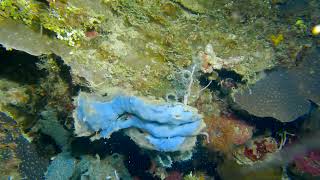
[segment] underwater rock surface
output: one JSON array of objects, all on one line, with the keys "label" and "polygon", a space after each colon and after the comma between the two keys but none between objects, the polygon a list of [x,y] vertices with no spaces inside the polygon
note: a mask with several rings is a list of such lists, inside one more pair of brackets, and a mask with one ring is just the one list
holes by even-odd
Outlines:
[{"label": "underwater rock surface", "polygon": [[0,158],[1,156],[0,165],[0,171],[1,175],[7,177],[1,177],[1,179],[9,179],[13,178],[16,179],[20,178],[33,179],[42,179],[45,169],[48,164],[47,159],[40,155],[34,144],[30,143],[23,135],[21,131],[18,126],[17,122],[8,116],[4,113],[0,112]]},{"label": "underwater rock surface", "polygon": [[112,133],[122,129],[133,128],[137,128],[143,131],[145,133],[141,133],[138,131],[129,131],[129,136],[134,136],[133,139],[140,140],[135,142],[144,147],[150,149],[154,149],[160,151],[185,151],[190,149],[194,146],[196,136],[204,129],[205,125],[200,114],[198,114],[195,108],[178,103],[154,104],[147,103],[138,97],[122,95],[115,96],[110,102],[94,97],[81,92],[77,99],[75,113],[74,112],[76,133],[79,136],[87,136],[99,131],[99,137],[109,138]]},{"label": "underwater rock surface", "polygon": [[[241,1],[175,0],[168,1],[140,0],[0,0],[0,111],[8,115],[0,116],[0,179],[91,179],[136,179],[240,179],[286,179],[286,169],[280,168],[289,163],[297,153],[290,153],[285,146],[290,146],[297,137],[306,135],[309,131],[318,131],[318,116],[311,117],[310,100],[319,104],[319,50],[314,49],[305,53],[299,53],[302,47],[319,46],[319,34],[310,34],[315,25],[319,24],[320,4],[317,0]],[[254,121],[260,119],[232,109],[230,98],[234,98],[240,109],[261,117],[266,121]],[[241,161],[251,164],[246,166],[237,166],[234,151],[239,149]],[[110,96],[108,91],[114,87],[127,93]],[[254,167],[253,173],[242,174],[249,166]],[[263,79],[258,81],[263,71],[271,72]],[[257,172],[259,163],[272,168],[260,168],[262,172]],[[299,118],[293,123],[277,123],[274,118],[284,122],[289,122]],[[265,139],[259,140],[259,136],[270,137],[269,141]],[[240,93],[242,87],[252,86]],[[268,156],[276,157],[269,162]],[[319,152],[318,144],[314,152]],[[303,139],[302,144],[309,142]],[[295,61],[301,57],[301,62]]]},{"label": "underwater rock surface", "polygon": [[319,60],[320,56],[320,48],[316,48],[308,50],[307,55],[303,58],[302,62],[295,67],[290,69],[281,68],[274,71],[269,74],[263,79],[244,91],[235,93],[234,97],[235,101],[241,108],[258,117],[272,117],[284,122],[288,122],[293,121],[304,114],[308,113],[311,103],[307,100],[310,100],[318,104],[320,103],[320,91],[319,93],[320,85],[320,71],[319,73],[320,64]]}]

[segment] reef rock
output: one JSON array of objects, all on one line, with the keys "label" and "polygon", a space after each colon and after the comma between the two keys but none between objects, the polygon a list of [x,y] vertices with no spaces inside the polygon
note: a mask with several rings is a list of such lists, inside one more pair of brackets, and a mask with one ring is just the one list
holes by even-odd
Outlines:
[{"label": "reef rock", "polygon": [[136,143],[144,148],[167,152],[170,151],[186,151],[191,149],[195,145],[196,137],[203,130],[205,125],[200,114],[198,114],[196,109],[181,103],[171,103],[147,102],[141,98],[127,95],[119,95],[113,96],[112,100],[106,100],[101,97],[89,95],[85,93],[80,93],[79,97],[76,100],[76,108],[74,113],[75,123],[75,133],[79,136],[88,136],[98,132],[95,138],[109,138],[112,133],[124,129],[126,132]]}]

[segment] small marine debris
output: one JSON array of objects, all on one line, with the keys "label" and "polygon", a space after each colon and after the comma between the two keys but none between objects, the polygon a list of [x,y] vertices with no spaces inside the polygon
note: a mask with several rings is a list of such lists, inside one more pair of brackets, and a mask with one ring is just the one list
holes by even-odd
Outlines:
[{"label": "small marine debris", "polygon": [[278,46],[284,39],[284,38],[283,34],[279,34],[277,35],[271,35],[270,39],[272,43],[274,46]]},{"label": "small marine debris", "polygon": [[223,68],[228,69],[239,63],[244,60],[244,57],[243,56],[239,56],[226,58],[221,58],[216,55],[211,44],[207,44],[205,48],[205,51],[200,51],[197,58],[200,62],[201,66],[201,71],[204,73],[211,73],[215,70],[219,70]]}]

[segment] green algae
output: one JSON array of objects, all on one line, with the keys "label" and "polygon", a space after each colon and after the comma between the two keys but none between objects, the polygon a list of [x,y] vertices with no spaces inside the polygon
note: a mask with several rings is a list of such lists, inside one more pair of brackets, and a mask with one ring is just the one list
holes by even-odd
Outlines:
[{"label": "green algae", "polygon": [[0,2],[0,11],[1,9],[0,15],[5,17],[9,17],[15,20],[19,20],[28,25],[32,25],[34,22],[38,20],[38,18],[37,14],[39,13],[40,5],[39,3],[33,3],[29,1],[23,0],[14,0],[16,1],[9,0],[5,0]]},{"label": "green algae", "polygon": [[97,29],[99,25],[104,18],[103,16],[95,14],[94,12],[89,12],[79,8],[74,7],[74,6],[61,3],[51,3],[49,7],[45,3],[40,3],[37,1],[17,0],[13,1],[9,0],[5,0],[0,2],[0,15],[4,17],[11,18],[15,20],[20,21],[30,27],[37,29],[43,33],[44,29],[55,34],[57,38],[65,41],[71,46],[75,46],[79,41],[85,39],[85,31],[92,29]]}]

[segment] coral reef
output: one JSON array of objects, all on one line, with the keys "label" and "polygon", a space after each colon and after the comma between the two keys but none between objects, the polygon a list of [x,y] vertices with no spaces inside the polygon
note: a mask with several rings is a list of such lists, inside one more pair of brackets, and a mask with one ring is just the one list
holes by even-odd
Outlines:
[{"label": "coral reef", "polygon": [[158,164],[162,167],[168,167],[166,168],[171,167],[172,167],[173,160],[172,159],[169,155],[163,154],[158,154],[155,159],[155,162]]},{"label": "coral reef", "polygon": [[320,64],[318,60],[319,56],[319,48],[313,48],[306,51],[306,54],[298,65],[299,66],[288,69],[279,69],[272,72],[252,86],[243,91],[239,91],[234,94],[234,101],[243,109],[256,116],[263,117],[272,117],[282,122],[288,122],[296,120],[299,117],[309,112],[310,106],[308,99],[319,104],[320,96],[318,91],[320,84],[318,80],[320,76],[318,69],[320,68]]},{"label": "coral reef", "polygon": [[238,109],[243,109],[256,116],[261,117],[272,117],[283,122],[288,122],[292,121],[305,114],[309,111],[310,104],[304,97],[299,95],[297,91],[296,83],[296,79],[292,79],[290,75],[286,71],[282,70],[278,70],[273,72],[263,79],[259,81],[254,85],[243,92],[239,92],[234,95],[235,102],[241,107]]},{"label": "coral reef", "polygon": [[81,163],[83,162],[87,168],[82,167],[82,169],[86,170],[81,172],[84,174],[81,175],[81,179],[86,178],[95,180],[104,179],[120,179],[120,177],[124,179],[129,179],[131,178],[127,170],[124,166],[123,161],[124,157],[122,155],[114,153],[110,156],[106,158],[102,159],[101,158],[97,156],[96,158],[90,157],[85,157],[79,162]]},{"label": "coral reef", "polygon": [[129,128],[137,128],[144,132],[141,132],[134,129],[128,130],[129,136],[141,146],[149,149],[153,149],[161,151],[185,151],[191,149],[194,145],[196,136],[204,129],[205,125],[200,116],[194,108],[179,103],[171,104],[145,102],[143,99],[134,96],[122,95],[115,95],[112,100],[108,102],[102,98],[94,97],[84,93],[80,93],[79,97],[76,100],[76,107],[74,115],[75,119],[75,131],[78,136],[88,136],[97,132],[99,132],[96,138],[104,137],[108,139],[113,132]]},{"label": "coral reef", "polygon": [[89,11],[84,9],[74,7],[70,4],[57,2],[51,2],[48,8],[43,8],[45,5],[33,0],[21,0],[17,1],[5,0],[1,1],[0,8],[0,15],[5,17],[9,17],[15,20],[18,20],[29,26],[40,26],[41,33],[46,30],[50,31],[55,34],[58,39],[66,41],[70,46],[75,46],[78,41],[85,38],[85,32],[89,29],[97,29],[102,20],[104,19],[102,15],[96,15],[93,11]]},{"label": "coral reef", "polygon": [[[11,50],[7,51],[3,48],[1,48],[1,57],[3,61],[1,61],[1,73],[0,86],[1,90],[0,95],[3,100],[0,104],[1,110],[7,113],[21,124],[28,120],[27,124],[34,124],[37,118],[36,118],[43,108],[49,107],[57,111],[66,113],[66,111],[71,111],[70,107],[66,107],[71,103],[70,86],[68,77],[64,77],[65,70],[63,64],[63,63],[58,64],[58,58],[53,56],[46,56],[36,57],[20,51]],[[29,120],[31,116],[33,120]],[[50,105],[43,105],[47,103]]]},{"label": "coral reef", "polygon": [[75,159],[72,158],[71,155],[65,153],[61,153],[56,157],[54,159],[50,164],[46,173],[45,174],[45,179],[52,180],[56,179],[58,180],[67,179],[71,178],[74,171],[75,171],[76,166],[75,162],[76,163]]},{"label": "coral reef", "polygon": [[198,60],[196,61],[200,61],[201,66],[201,71],[204,73],[212,73],[214,69],[215,70],[219,70],[223,68],[228,69],[229,69],[243,61],[244,57],[241,56],[237,57],[232,57],[225,59],[223,59],[219,57],[217,57],[216,53],[215,53],[211,44],[207,44],[205,48],[205,51],[200,51],[198,55]]},{"label": "coral reef", "polygon": [[229,116],[225,116],[210,118],[206,119],[205,122],[206,122],[209,136],[209,141],[207,145],[210,149],[221,151],[225,153],[231,153],[235,145],[241,145],[247,142],[252,136],[253,127],[238,119],[231,115]]},{"label": "coral reef", "polygon": [[123,161],[123,157],[119,154],[113,154],[101,160],[97,154],[95,158],[90,156],[82,156],[79,160],[73,157],[69,154],[65,152],[61,152],[63,153],[58,154],[51,163],[48,168],[46,173],[45,178],[49,180],[52,179],[65,179],[67,178],[72,180],[79,179],[90,179],[94,180],[107,179],[116,179],[123,178],[130,179],[129,173],[124,166]]},{"label": "coral reef", "polygon": [[[97,1],[96,3],[83,1],[72,1],[60,2],[46,4],[38,1],[24,1],[22,5],[16,2],[2,5],[8,7],[13,7],[12,15],[6,11],[2,12],[1,24],[4,28],[0,30],[1,38],[0,42],[7,48],[12,48],[25,51],[33,55],[53,53],[61,57],[71,68],[73,75],[85,78],[91,88],[101,90],[114,86],[135,90],[144,95],[150,95],[162,97],[171,92],[175,92],[175,83],[169,77],[191,65],[192,61],[199,51],[198,46],[211,44],[217,59],[229,59],[229,57],[241,57],[242,61],[231,68],[245,77],[243,79],[252,79],[255,73],[274,65],[274,55],[265,29],[267,26],[269,31],[273,31],[275,24],[260,14],[256,15],[252,12],[248,13],[241,10],[240,16],[249,18],[244,25],[231,18],[230,11],[239,12],[238,6],[247,9],[257,7],[270,16],[274,17],[274,11],[269,3],[257,3],[252,1],[244,6],[239,2],[227,4],[225,2],[211,3],[192,1],[188,2],[136,1],[131,2],[123,1]],[[193,12],[182,8],[187,7],[191,9],[195,7],[202,7],[206,9],[198,16],[194,16]],[[33,11],[29,11],[23,7],[24,3],[32,6]],[[59,41],[59,39],[77,47],[71,47]],[[277,24],[276,28],[282,28],[282,24]],[[28,27],[39,30],[36,33]],[[24,18],[31,23],[23,23]],[[86,34],[95,38],[87,38]],[[13,37],[12,32],[17,32]],[[26,28],[23,24],[28,24]],[[49,33],[54,33],[54,37]]]},{"label": "coral reef", "polygon": [[[258,179],[280,179],[281,173],[286,174],[284,167],[294,159],[295,149],[284,147],[286,141],[285,134],[279,145],[273,137],[256,137],[270,131],[273,135],[288,130],[301,137],[318,131],[318,117],[313,110],[320,103],[319,90],[319,39],[316,30],[320,4],[317,0],[262,0],[216,1],[198,0],[49,0],[0,0],[0,111],[6,114],[0,113],[0,176],[6,179],[131,179],[129,171],[134,179],[210,179],[214,178],[221,179],[252,179],[256,174]],[[318,151],[306,151],[319,144],[302,137],[303,142],[297,148],[310,153],[295,159],[296,169],[318,175]],[[247,171],[260,167],[268,167],[264,173]],[[207,143],[196,143],[199,134],[206,138]],[[269,119],[281,121],[274,130]],[[118,141],[118,136],[125,137],[124,141]],[[44,175],[50,159],[52,161]],[[242,166],[235,164],[235,158]],[[149,167],[153,173],[146,172]],[[81,146],[72,146],[77,142]],[[113,94],[113,87],[118,92]],[[220,158],[225,158],[223,164]],[[234,159],[229,159],[232,154]]]},{"label": "coral reef", "polygon": [[251,140],[245,145],[241,147],[240,147],[234,151],[234,156],[237,162],[237,163],[251,165],[257,162],[266,160],[267,158],[271,158],[272,154],[278,151],[278,144],[274,138],[270,137],[265,137],[261,138],[256,138]]},{"label": "coral reef", "polygon": [[41,112],[41,116],[42,118],[38,121],[36,126],[34,127],[33,131],[36,131],[36,128],[42,132],[43,133],[53,138],[55,142],[60,148],[64,148],[68,146],[69,140],[71,136],[71,133],[68,131],[60,124],[58,119],[56,119],[58,116],[56,112],[54,110],[50,109],[49,110]]},{"label": "coral reef", "polygon": [[12,127],[5,125],[8,131],[3,131],[8,135],[12,137],[12,144],[16,144],[14,149],[16,160],[12,159],[12,164],[18,162],[17,168],[12,168],[19,170],[19,175],[12,173],[12,178],[23,177],[30,179],[42,179],[47,165],[50,158],[55,152],[55,145],[58,144],[61,148],[67,144],[67,140],[71,133],[64,129],[61,123],[66,123],[63,117],[67,117],[68,111],[66,107],[70,99],[68,96],[69,90],[65,79],[62,78],[61,74],[63,71],[54,58],[50,56],[45,56],[41,57],[45,64],[40,65],[40,58],[19,51],[11,50],[6,52],[2,47],[1,50],[0,96],[1,96],[0,110],[15,120],[11,123]]},{"label": "coral reef", "polygon": [[[19,86],[19,84],[15,82],[6,80],[7,79],[0,79],[0,96],[1,100],[0,105],[0,110],[3,112],[5,112],[11,116],[13,116],[15,118],[19,118],[15,116],[14,116],[15,112],[13,108],[9,108],[13,106],[19,107],[26,104],[30,100],[30,96],[27,93],[28,89],[29,90],[27,86],[23,87]],[[19,119],[19,120],[23,121],[20,119]]]}]

